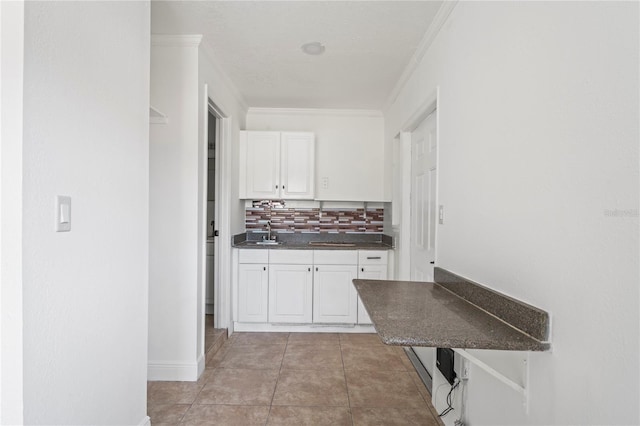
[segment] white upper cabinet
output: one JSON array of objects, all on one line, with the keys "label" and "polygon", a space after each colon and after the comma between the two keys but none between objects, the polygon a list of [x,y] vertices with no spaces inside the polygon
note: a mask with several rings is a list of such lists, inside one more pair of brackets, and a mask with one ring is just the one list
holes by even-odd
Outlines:
[{"label": "white upper cabinet", "polygon": [[240,135],[240,198],[251,199],[314,199],[314,152],[315,138],[313,133],[305,132],[242,131]]},{"label": "white upper cabinet", "polygon": [[281,198],[286,199],[314,199],[314,134],[305,132],[281,132],[280,151],[281,159],[280,168]]},{"label": "white upper cabinet", "polygon": [[[245,168],[241,167],[240,173],[246,177],[246,183],[245,190],[248,198],[263,199],[278,198],[279,192],[280,144],[280,132],[240,132],[245,134],[244,150],[246,163]],[[243,141],[241,136],[241,155]]]},{"label": "white upper cabinet", "polygon": [[385,142],[385,120],[381,111],[363,110],[250,108],[246,117],[247,129],[262,130],[279,129],[285,131],[310,131],[315,135],[315,176],[316,182],[314,199],[319,201],[374,202],[389,202],[391,191],[386,189],[390,180],[390,173],[392,152]]}]

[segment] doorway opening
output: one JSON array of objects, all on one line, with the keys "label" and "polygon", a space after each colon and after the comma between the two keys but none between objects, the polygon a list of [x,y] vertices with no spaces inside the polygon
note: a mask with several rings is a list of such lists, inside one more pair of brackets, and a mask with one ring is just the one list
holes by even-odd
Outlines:
[{"label": "doorway opening", "polygon": [[220,199],[220,163],[222,115],[210,98],[206,97],[207,101],[206,110],[206,135],[205,139],[206,147],[206,163],[204,181],[206,188],[205,218],[206,222],[206,252],[204,290],[204,348],[205,360],[210,355],[214,354],[227,337],[227,330],[218,328],[220,323],[219,312],[220,301],[219,294],[220,261],[219,256],[220,250],[218,240],[219,233]]},{"label": "doorway opening", "polygon": [[217,229],[215,226],[216,222],[216,159],[217,131],[218,127],[217,118],[210,108],[208,112],[207,159],[207,191],[206,214],[207,227],[206,270],[205,305],[205,314],[215,316],[215,294],[214,290],[215,264],[215,240]]}]

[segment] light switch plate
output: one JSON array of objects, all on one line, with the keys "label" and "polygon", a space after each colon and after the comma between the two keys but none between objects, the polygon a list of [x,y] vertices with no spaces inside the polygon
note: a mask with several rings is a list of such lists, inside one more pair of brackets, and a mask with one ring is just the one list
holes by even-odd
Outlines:
[{"label": "light switch plate", "polygon": [[69,232],[71,229],[71,197],[67,196],[56,196],[55,211],[55,228],[56,232]]}]

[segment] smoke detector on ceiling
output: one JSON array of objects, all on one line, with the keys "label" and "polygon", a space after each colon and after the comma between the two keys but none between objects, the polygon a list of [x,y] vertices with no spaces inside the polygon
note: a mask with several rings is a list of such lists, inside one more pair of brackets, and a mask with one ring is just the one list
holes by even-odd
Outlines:
[{"label": "smoke detector on ceiling", "polygon": [[302,45],[301,48],[303,52],[309,55],[320,55],[324,53],[325,51],[325,47],[322,43],[318,42],[310,42]]}]

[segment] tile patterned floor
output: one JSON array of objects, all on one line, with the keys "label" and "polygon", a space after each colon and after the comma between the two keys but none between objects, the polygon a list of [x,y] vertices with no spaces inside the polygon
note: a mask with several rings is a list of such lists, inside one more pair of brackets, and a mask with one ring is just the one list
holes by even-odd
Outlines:
[{"label": "tile patterned floor", "polygon": [[206,370],[198,382],[148,382],[148,411],[153,426],[168,425],[347,425],[351,426],[372,425],[442,425],[431,405],[429,395],[402,349],[382,344],[376,334],[300,333],[235,333],[212,354],[207,356]]}]

